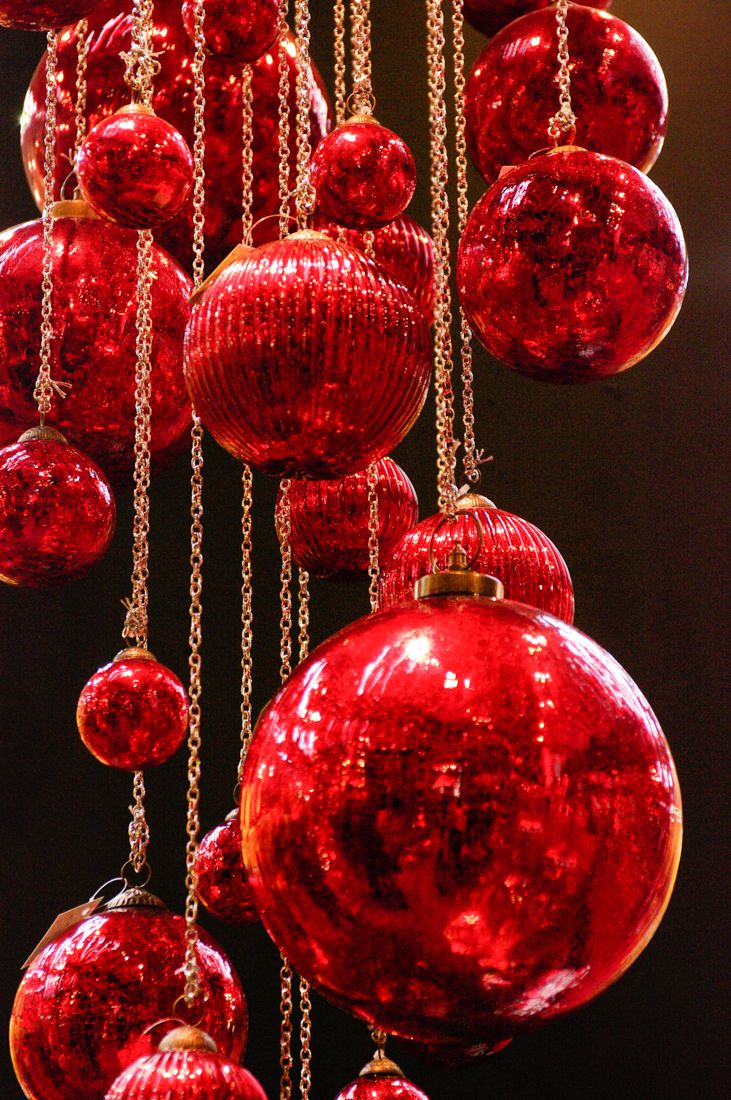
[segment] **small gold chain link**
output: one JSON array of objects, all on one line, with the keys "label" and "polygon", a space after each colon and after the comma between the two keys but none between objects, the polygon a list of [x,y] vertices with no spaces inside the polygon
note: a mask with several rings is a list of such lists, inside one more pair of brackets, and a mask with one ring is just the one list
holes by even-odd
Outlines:
[{"label": "small gold chain link", "polygon": [[237,787],[233,802],[237,802],[238,793],[243,777],[244,768],[253,733],[253,715],[252,702],[253,680],[253,566],[252,558],[253,546],[252,538],[253,516],[253,476],[251,468],[244,464],[242,474],[242,609],[241,620],[242,624],[241,663],[242,674],[241,689],[241,748],[237,776]]},{"label": "small gold chain link", "polygon": [[129,808],[131,819],[128,830],[130,846],[129,861],[135,872],[139,875],[147,865],[147,851],[150,839],[150,831],[146,817],[144,801],[146,795],[143,772],[137,770],[133,777],[133,802]]},{"label": "small gold chain link", "polygon": [[370,1030],[370,1035],[372,1040],[378,1051],[382,1054],[385,1049],[388,1037],[386,1032],[381,1029],[373,1026]]},{"label": "small gold chain link", "polygon": [[351,41],[353,88],[352,103],[355,114],[372,115],[375,109],[375,101],[372,84],[370,0],[351,0]]},{"label": "small gold chain link", "polygon": [[376,463],[372,463],[368,468],[367,473],[368,499],[369,510],[368,523],[369,538],[368,542],[369,558],[369,586],[370,608],[372,612],[378,610],[378,590],[380,575],[379,523],[378,468]]},{"label": "small gold chain link", "polygon": [[86,136],[87,84],[87,76],[89,49],[88,21],[84,19],[77,24],[75,33],[76,39],[77,59],[75,93],[75,138],[73,154],[73,164],[75,165],[80,149]]},{"label": "small gold chain link", "polygon": [[253,245],[252,233],[253,229],[253,111],[252,70],[250,65],[245,65],[242,70],[241,77],[242,99],[242,243],[249,246]]},{"label": "small gold chain link", "polygon": [[279,137],[279,196],[280,200],[279,217],[279,235],[282,240],[289,233],[290,207],[290,132],[289,79],[288,26],[287,20],[289,8],[289,0],[280,0],[279,74],[278,107]]},{"label": "small gold chain link", "polygon": [[309,654],[310,600],[309,573],[300,567],[298,573],[298,591],[299,661],[305,660]]},{"label": "small gold chain link", "polygon": [[297,73],[296,82],[297,104],[296,128],[297,138],[297,167],[296,200],[297,221],[300,229],[306,228],[315,206],[315,194],[310,174],[311,146],[310,119],[311,76],[310,53],[310,19],[309,0],[295,0],[295,40],[297,56]]},{"label": "small gold chain link", "polygon": [[120,54],[125,63],[124,80],[130,90],[133,102],[152,107],[154,80],[160,70],[160,64],[155,55],[152,47],[153,15],[154,0],[134,0],[132,15],[132,39],[130,51]]},{"label": "small gold chain link", "polygon": [[344,122],[347,104],[346,31],[346,7],[345,0],[334,0],[333,12],[334,24],[334,87],[335,119],[338,126]]},{"label": "small gold chain link", "polygon": [[568,12],[568,0],[557,0],[556,5],[557,36],[558,42],[558,69],[556,80],[559,90],[559,109],[549,120],[548,135],[555,144],[569,135],[569,143],[574,139],[576,124],[576,116],[573,111],[571,93],[570,56],[568,44],[569,35],[567,22]]},{"label": "small gold chain link", "polygon": [[194,288],[199,288],[204,280],[205,222],[205,68],[206,55],[205,32],[205,7],[204,0],[195,0],[194,17],[194,55],[193,64],[194,92],[193,105],[194,127],[193,157],[194,163],[193,188],[193,270]]},{"label": "small gold chain link", "polygon": [[375,260],[375,234],[373,230],[365,230],[362,234],[362,247],[365,254],[370,260]]},{"label": "small gold chain link", "polygon": [[291,1100],[292,1094],[292,1081],[291,1076],[293,1064],[292,1051],[292,1043],[293,1027],[292,1023],[293,1005],[292,993],[293,981],[293,974],[292,969],[286,957],[281,955],[280,981],[281,985],[280,1012],[281,1021],[280,1026],[280,1100]]},{"label": "small gold chain link", "polygon": [[310,995],[310,984],[302,977],[299,984],[301,1017],[300,1022],[300,1059],[301,1063],[300,1088],[301,1100],[309,1100],[312,1083],[312,1052],[311,1048],[312,1020],[312,1005]]}]

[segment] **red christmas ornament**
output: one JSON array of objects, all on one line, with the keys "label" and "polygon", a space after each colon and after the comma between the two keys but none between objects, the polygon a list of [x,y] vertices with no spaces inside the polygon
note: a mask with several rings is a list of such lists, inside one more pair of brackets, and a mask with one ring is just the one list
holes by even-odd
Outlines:
[{"label": "red christmas ornament", "polygon": [[309,230],[258,248],[224,270],[195,304],[186,341],[186,377],[191,396],[204,425],[226,450],[257,469],[279,476],[335,477],[359,471],[391,450],[413,426],[426,398],[430,369],[428,328],[411,297],[360,251]]},{"label": "red christmas ornament", "polygon": [[507,1038],[497,1042],[464,1044],[451,1044],[442,1043],[422,1044],[409,1042],[409,1049],[416,1055],[431,1064],[443,1065],[456,1068],[487,1059],[500,1052],[510,1045],[511,1039]]},{"label": "red christmas ornament", "polygon": [[113,493],[101,470],[81,452],[68,445],[60,434],[48,429],[34,429],[22,436],[19,443],[0,449],[0,581],[8,584],[35,587],[53,587],[81,577],[104,555],[112,540],[116,513]]},{"label": "red christmas ornament", "polygon": [[[463,0],[464,18],[477,30],[489,37],[511,22],[524,14],[548,7],[553,0]],[[593,0],[590,7],[606,9],[611,6],[613,0]]]},{"label": "red christmas ornament", "polygon": [[84,687],[78,703],[76,717],[80,737],[89,750],[102,764],[132,771],[139,771],[164,762],[176,752],[185,738],[188,726],[188,697],[185,687],[174,673],[156,660],[147,650],[131,648],[118,653],[114,660],[97,671]]},{"label": "red christmas ornament", "polygon": [[458,502],[458,513],[454,522],[447,522],[441,513],[427,518],[405,534],[401,540],[382,556],[379,589],[379,606],[383,609],[413,598],[414,583],[435,569],[445,569],[455,545],[462,545],[477,571],[495,576],[502,582],[508,599],[547,611],[570,624],[574,620],[574,597],[572,583],[566,563],[552,541],[538,528],[526,520],[497,508],[488,499],[469,493]]},{"label": "red christmas ornament", "polygon": [[198,886],[197,891],[199,901],[211,915],[229,924],[243,926],[257,923],[259,919],[251,890],[245,878],[241,849],[241,835],[238,811],[234,810],[224,822],[205,835],[198,848],[195,865]]},{"label": "red christmas ornament", "polygon": [[[677,869],[681,837],[680,799],[672,758],[654,714],[630,677],[597,643],[545,612],[482,595],[434,595],[358,620],[317,648],[297,669],[261,716],[248,758],[242,793],[243,858],[263,922],[277,946],[319,991],[349,1012],[402,1037],[466,1049],[498,1041],[584,1004],[618,978],[646,945],[664,913]],[[466,584],[460,570],[424,579],[428,591]],[[483,591],[500,593],[499,581],[469,573]]]},{"label": "red christmas ornament", "polygon": [[364,1067],[358,1078],[339,1092],[335,1100],[428,1100],[425,1094],[406,1078],[401,1069],[380,1051],[373,1060]]},{"label": "red christmas ornament", "polygon": [[[647,172],[660,154],[667,126],[668,100],[665,79],[657,58],[645,40],[626,23],[603,12],[571,4],[568,11],[572,105],[577,117],[576,144],[626,161]],[[550,144],[546,128],[556,105],[556,65],[557,37],[555,8],[531,13],[505,27],[487,44],[471,72],[466,88],[465,105],[468,145],[474,162],[489,184],[498,178],[503,165],[516,165]]]},{"label": "red christmas ornament", "polygon": [[[279,26],[279,6],[277,0],[207,0],[205,11],[204,30],[207,49],[216,57],[233,60],[240,64],[254,62],[274,46],[278,38]],[[184,26],[193,41],[195,34],[195,0],[183,0],[182,15]]]},{"label": "red christmas ornament", "polygon": [[312,158],[312,180],[315,190],[318,211],[344,226],[362,229],[374,229],[387,223],[404,213],[412,198],[416,187],[416,165],[409,147],[397,134],[379,124],[370,116],[357,115],[339,126],[320,143]]},{"label": "red christmas ornament", "polygon": [[[364,470],[337,480],[293,480],[290,487],[291,547],[293,558],[299,566],[318,577],[356,574],[369,570],[369,504],[368,471]],[[386,554],[418,521],[418,501],[414,487],[405,472],[389,457],[377,462],[377,479],[379,551]]]},{"label": "red christmas ornament", "polygon": [[[67,396],[55,402],[48,420],[74,444],[94,459],[116,485],[129,483],[134,465],[134,441],[137,285],[136,234],[88,216],[86,204],[73,203],[69,208],[81,215],[57,217],[53,229],[53,323],[52,376],[68,386]],[[12,442],[37,414],[33,397],[40,346],[43,232],[40,220],[12,228],[0,236],[0,444]],[[152,290],[153,346],[152,369],[152,459],[157,468],[179,452],[190,431],[190,409],[182,369],[184,331],[189,315],[190,279],[167,253],[155,246],[152,258],[156,275]]]},{"label": "red christmas ornament", "polygon": [[101,7],[100,0],[0,0],[0,26],[32,31],[55,29],[66,26],[88,15],[96,8]]},{"label": "red christmas ornament", "polygon": [[[242,111],[240,69],[237,64],[211,57],[206,62],[206,196],[205,211],[206,261],[211,267],[220,261],[241,238],[241,203]],[[156,79],[152,106],[156,113],[174,127],[193,148],[193,45],[183,25],[180,0],[155,0],[153,48],[161,67]],[[124,82],[124,63],[120,55],[131,48],[131,0],[106,0],[90,20],[87,78],[88,94],[87,120],[90,129],[128,104],[129,90]],[[279,210],[279,52],[276,48],[255,62],[252,69],[254,116],[253,148],[254,158],[253,216],[256,221]],[[21,126],[22,159],[36,203],[42,206],[45,108],[45,60],[40,61],[26,97]],[[75,133],[75,93],[77,46],[74,31],[59,40],[58,116],[56,177],[58,190],[68,174]],[[192,199],[188,200],[180,213],[156,231],[156,239],[189,270],[192,260]],[[310,83],[312,142],[315,146],[331,125],[330,105],[323,81],[313,65]],[[290,98],[291,183],[294,187],[296,155],[296,57],[292,36],[287,39]],[[260,240],[277,236],[277,222],[273,218],[257,228]]]},{"label": "red christmas ornament", "polygon": [[[27,967],[14,1002],[10,1028],[10,1044],[14,1068],[23,1092],[31,1100],[99,1100],[119,1074],[136,1060],[156,1050],[153,1032],[145,1033],[152,1025],[171,1016],[173,1005],[184,988],[185,921],[145,891],[130,890],[49,944]],[[238,1062],[244,1050],[247,1027],[246,1005],[241,985],[227,957],[207,934],[199,930],[198,956],[202,979],[201,1026],[213,1035],[224,1055]]]},{"label": "red christmas ornament", "polygon": [[183,206],[191,190],[193,177],[193,157],[185,141],[174,127],[141,104],[131,104],[97,124],[89,133],[80,150],[76,165],[78,183],[84,196],[97,214],[127,228],[144,229],[156,228],[177,214]]},{"label": "red christmas ornament", "polygon": [[457,265],[458,292],[466,314],[482,345],[506,366],[548,382],[585,382],[605,378],[631,367],[650,353],[665,336],[680,310],[687,283],[687,259],[681,227],[672,206],[655,185],[635,169],[621,161],[579,149],[562,148],[513,169],[490,188],[474,208],[459,246]]}]

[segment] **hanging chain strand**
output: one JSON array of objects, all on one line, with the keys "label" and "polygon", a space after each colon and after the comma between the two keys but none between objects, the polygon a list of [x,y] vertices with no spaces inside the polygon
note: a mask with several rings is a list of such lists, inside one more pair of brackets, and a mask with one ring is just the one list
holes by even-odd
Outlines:
[{"label": "hanging chain strand", "polygon": [[279,69],[278,109],[279,141],[278,147],[279,157],[279,234],[281,240],[289,233],[290,210],[290,158],[289,51],[288,26],[287,20],[289,7],[288,0],[280,0],[280,30],[278,59]]},{"label": "hanging chain strand", "polygon": [[556,146],[563,138],[570,145],[575,138],[576,117],[573,111],[571,94],[570,56],[568,44],[569,35],[567,22],[568,12],[568,0],[556,0],[556,11],[558,50],[558,71],[556,77],[559,93],[559,110],[549,119],[548,134]]},{"label": "hanging chain strand", "polygon": [[368,524],[369,538],[368,542],[369,560],[368,572],[370,581],[369,588],[370,606],[371,612],[378,610],[378,592],[380,575],[379,546],[379,510],[378,487],[378,468],[377,463],[372,463],[367,469],[368,505],[369,509]]},{"label": "hanging chain strand", "polygon": [[309,653],[310,601],[309,573],[300,567],[298,573],[298,593],[299,659],[300,663],[308,657]]},{"label": "hanging chain strand", "polygon": [[153,0],[134,0],[132,16],[132,40],[130,52],[120,54],[125,63],[124,79],[131,93],[132,101],[147,107],[152,107],[154,80],[160,71],[161,66],[153,51],[152,44],[153,18]]},{"label": "hanging chain strand", "polygon": [[238,796],[243,778],[243,771],[253,735],[253,711],[252,706],[253,674],[253,566],[252,559],[253,545],[252,538],[253,516],[253,475],[250,467],[244,464],[242,474],[242,606],[241,621],[242,625],[241,664],[242,673],[241,690],[241,748],[237,776],[237,785],[234,797],[234,803],[238,803]]},{"label": "hanging chain strand", "polygon": [[370,0],[351,0],[351,38],[353,82],[352,105],[355,114],[372,115],[375,109],[375,100],[372,87],[371,36]]},{"label": "hanging chain strand", "polygon": [[334,0],[333,10],[334,28],[334,89],[335,117],[336,125],[341,125],[345,120],[347,104],[346,30],[346,5],[345,0]]},{"label": "hanging chain strand", "polygon": [[87,108],[87,76],[89,49],[88,20],[83,19],[76,26],[76,39],[77,57],[75,95],[75,139],[72,157],[72,165],[76,164],[79,152],[86,136],[87,122],[86,116]]},{"label": "hanging chain strand", "polygon": [[[300,1061],[301,1065],[300,1080],[300,1088],[301,1100],[309,1100],[312,1081],[311,1065],[312,1061],[311,1041],[312,1027],[311,1019],[312,1009],[309,984],[304,978],[300,978],[299,986],[300,1002]],[[298,571],[298,592],[299,662],[303,661],[309,656],[310,640],[309,636],[310,618],[310,601],[309,574],[301,567]]]},{"label": "hanging chain strand", "polygon": [[302,230],[306,228],[315,206],[315,194],[310,172],[311,148],[310,115],[311,83],[310,44],[310,19],[309,0],[295,0],[295,37],[297,56],[297,71],[296,82],[297,104],[296,128],[297,138],[297,162],[296,207],[298,227]]},{"label": "hanging chain strand", "polygon": [[292,1094],[292,1081],[291,1076],[293,1064],[293,1060],[291,1051],[293,1030],[292,1020],[293,1008],[292,992],[293,978],[292,968],[285,956],[281,956],[280,980],[281,984],[280,1013],[281,1017],[280,1030],[280,1065],[281,1069],[280,1086],[280,1100],[291,1100]]},{"label": "hanging chain strand", "polygon": [[136,771],[133,778],[133,802],[129,807],[131,818],[128,831],[130,845],[129,856],[129,863],[139,876],[147,866],[147,851],[150,840],[150,831],[146,816],[144,802],[146,792],[143,772]]},{"label": "hanging chain strand", "polygon": [[248,64],[243,66],[241,76],[242,98],[242,244],[253,247],[253,109],[252,69]]},{"label": "hanging chain strand", "polygon": [[386,1032],[381,1029],[373,1026],[370,1030],[370,1036],[381,1057],[384,1055],[386,1045],[388,1037]]},{"label": "hanging chain strand", "polygon": [[[281,562],[280,577],[280,680],[284,684],[292,672],[292,624],[293,620],[291,587],[292,579],[290,481],[284,478],[280,483],[280,494],[277,506],[276,527],[280,545]],[[291,1100],[293,1059],[292,1054],[293,972],[287,958],[282,954],[280,976],[281,987],[280,1010],[281,1015],[280,1030],[280,1100]]]},{"label": "hanging chain strand", "polygon": [[[193,109],[194,134],[193,149],[194,170],[193,179],[193,272],[194,288],[198,288],[203,284],[205,268],[204,260],[205,242],[205,112],[206,108],[205,89],[205,67],[206,55],[205,32],[205,9],[204,0],[196,0],[194,12],[194,53],[193,66],[194,86]],[[194,414],[194,428],[197,420]]]}]

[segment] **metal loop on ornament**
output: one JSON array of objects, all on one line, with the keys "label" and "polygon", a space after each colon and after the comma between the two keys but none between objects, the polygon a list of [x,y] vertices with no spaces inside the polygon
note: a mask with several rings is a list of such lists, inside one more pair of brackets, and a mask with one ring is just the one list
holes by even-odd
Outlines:
[{"label": "metal loop on ornament", "polygon": [[[140,871],[136,871],[131,860],[128,859],[122,867],[119,876],[128,888],[133,887],[140,889],[144,889],[150,882],[152,875],[152,868],[146,860]],[[135,875],[144,875],[143,880],[138,882],[131,881],[128,870],[134,871]]]},{"label": "metal loop on ornament", "polygon": [[[252,237],[257,227],[269,220],[275,220],[279,221],[282,216],[278,213],[273,213],[259,218],[252,226],[251,232]],[[296,217],[290,213],[287,217],[288,222],[292,222],[297,227],[299,224]],[[296,197],[296,192],[291,190],[286,197],[287,202],[288,201]]]},{"label": "metal loop on ornament", "polygon": [[202,1024],[207,997],[203,992],[199,991],[196,996],[194,1003],[200,1000],[201,1004],[200,1015],[193,1021],[186,1021],[175,1015],[179,1006],[183,1006],[191,1013],[193,1006],[188,1004],[185,994],[181,994],[175,1001],[172,1007],[172,1018],[184,1026],[188,1026],[196,1028]]},{"label": "metal loop on ornament", "polygon": [[128,885],[126,879],[120,875],[121,876],[116,876],[108,880],[97,889],[89,899],[90,902],[95,900],[101,896],[103,891],[109,886],[115,883],[121,883],[124,888]]},{"label": "metal loop on ornament", "polygon": [[184,1026],[182,1027],[189,1026],[181,1017],[172,1015],[158,1020],[149,1025],[141,1034],[141,1039],[153,1033],[158,1028],[166,1024],[171,1024],[177,1027]]},{"label": "metal loop on ornament", "polygon": [[346,109],[351,116],[374,116],[377,103],[376,97],[372,93],[365,99],[361,99],[356,92],[351,92],[346,101]]},{"label": "metal loop on ornament", "polygon": [[[472,571],[479,559],[484,543],[484,526],[475,511],[466,511],[459,514],[471,518],[476,526],[478,534],[478,540],[477,549],[466,565],[466,572]],[[438,566],[434,544],[438,532],[447,524],[455,522],[456,516],[444,515],[440,518],[431,535],[429,543],[429,558],[432,574],[440,571]]]}]

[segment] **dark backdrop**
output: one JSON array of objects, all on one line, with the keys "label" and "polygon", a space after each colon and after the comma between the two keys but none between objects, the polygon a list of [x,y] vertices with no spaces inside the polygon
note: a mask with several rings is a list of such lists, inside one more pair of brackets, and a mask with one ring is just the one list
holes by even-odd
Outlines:
[{"label": "dark backdrop", "polygon": [[[577,592],[577,624],[611,651],[638,681],[660,717],[677,760],[687,815],[685,848],[675,896],[652,944],[622,981],[580,1013],[519,1041],[488,1063],[457,1072],[426,1066],[398,1048],[399,1059],[432,1100],[496,1098],[558,1100],[576,1092],[596,1099],[721,1097],[724,1059],[722,982],[729,848],[724,819],[726,735],[722,725],[721,630],[725,591],[722,463],[730,235],[725,205],[729,104],[726,61],[730,24],[727,0],[616,0],[615,10],[643,33],[658,53],[669,80],[672,110],[669,136],[653,177],[675,204],[688,237],[692,276],[685,307],[667,340],[648,360],[615,381],[590,387],[550,388],[519,377],[477,356],[478,441],[496,456],[486,476],[486,491],[497,503],[534,521],[554,538],[569,563]],[[57,912],[87,898],[124,860],[128,796],[127,778],[105,771],[82,749],[73,727],[76,699],[86,677],[118,649],[122,598],[128,591],[130,506],[122,499],[115,548],[89,579],[50,593],[5,589],[0,594],[0,662],[3,1016],[8,1015],[22,959]],[[238,745],[238,480],[235,462],[211,445],[207,450],[206,521],[204,827],[213,825],[228,808]],[[426,223],[428,215],[422,10],[417,0],[375,0],[375,85],[381,120],[405,134],[420,161],[421,185],[413,212]],[[182,674],[187,633],[187,473],[184,459],[155,482],[153,496],[151,647]],[[42,47],[41,37],[1,32],[0,221],[3,227],[34,216],[16,146],[23,92]],[[261,930],[214,928],[240,968],[252,1012],[249,1064],[274,1097],[277,1059],[275,951]],[[184,766],[182,758],[148,776],[154,886],[172,905],[182,905]],[[273,485],[258,479],[256,517],[256,702],[261,705],[275,688],[277,651],[276,554],[271,521]],[[316,999],[314,1014],[314,1098],[328,1100],[353,1076],[371,1051],[365,1029]],[[316,584],[312,631],[319,640],[367,608],[364,589]],[[432,417],[426,414],[398,455],[418,487],[424,515],[434,511]],[[315,54],[327,73],[330,68],[329,3],[313,0]],[[20,1095],[4,1054],[0,1095]],[[470,55],[475,55],[479,37],[470,35]]]}]

